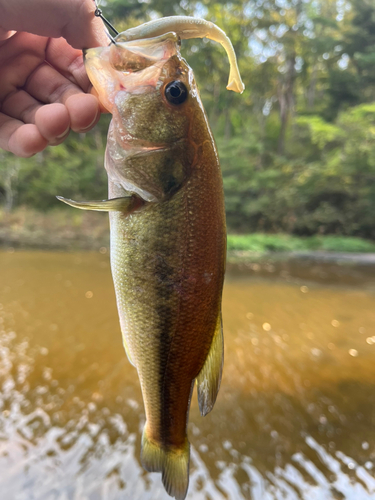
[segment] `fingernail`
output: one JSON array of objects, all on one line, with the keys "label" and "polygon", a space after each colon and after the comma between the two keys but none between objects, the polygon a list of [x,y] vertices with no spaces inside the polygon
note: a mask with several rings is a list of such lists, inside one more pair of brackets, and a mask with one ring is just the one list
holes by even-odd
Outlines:
[{"label": "fingernail", "polygon": [[83,133],[91,129],[94,124],[95,124],[97,120],[99,115],[100,115],[100,111],[97,111],[97,112],[94,119],[93,120],[86,128],[80,131],[82,133]]},{"label": "fingernail", "polygon": [[60,135],[56,137],[56,140],[62,139],[65,135],[67,135],[70,130],[70,126],[68,126],[66,130]]}]

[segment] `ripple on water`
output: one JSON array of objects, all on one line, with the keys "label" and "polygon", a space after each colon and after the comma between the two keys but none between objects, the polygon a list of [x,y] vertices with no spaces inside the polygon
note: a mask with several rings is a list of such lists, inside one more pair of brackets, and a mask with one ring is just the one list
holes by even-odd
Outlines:
[{"label": "ripple on water", "polygon": [[[242,278],[238,281],[229,279],[225,287],[223,308],[226,340],[225,369],[221,391],[214,411],[202,420],[194,397],[188,433],[192,443],[189,499],[299,500],[326,499],[366,500],[375,498],[374,453],[375,366],[371,333],[374,329],[373,295],[371,291],[308,283],[308,292],[301,293],[301,284],[272,280],[247,281]],[[33,500],[140,499],[167,499],[159,475],[146,473],[139,464],[140,434],[145,418],[135,369],[129,365],[122,350],[113,292],[106,254],[84,255],[21,253],[16,252],[1,260],[0,321],[0,489],[4,498]]]}]

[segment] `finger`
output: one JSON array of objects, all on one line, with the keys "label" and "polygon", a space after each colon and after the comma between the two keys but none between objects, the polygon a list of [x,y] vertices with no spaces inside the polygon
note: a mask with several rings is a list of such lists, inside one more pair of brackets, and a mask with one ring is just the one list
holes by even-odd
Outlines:
[{"label": "finger", "polygon": [[48,146],[48,142],[40,133],[35,125],[31,124],[24,124],[17,128],[14,132],[9,139],[8,146],[9,144],[9,150],[16,155],[22,157],[29,157],[43,150]]},{"label": "finger", "polygon": [[74,48],[88,48],[107,44],[104,28],[101,20],[94,15],[95,5],[92,0],[21,0],[15,1],[2,1],[1,12],[0,27],[6,30],[25,31],[39,35],[56,38],[63,36]]},{"label": "finger", "polygon": [[22,122],[0,113],[0,148],[9,151],[18,156],[23,157],[29,157],[41,151],[47,147],[48,142],[40,133],[36,125],[30,124],[25,124]]},{"label": "finger", "polygon": [[63,104],[57,103],[46,105],[39,107],[35,115],[35,124],[42,136],[48,140],[50,144],[55,145],[63,142],[68,135],[70,130],[70,118],[68,110]]},{"label": "finger", "polygon": [[65,104],[70,116],[70,122],[72,130],[79,132],[85,132],[94,127],[99,120],[100,116],[100,110],[99,103],[95,96],[88,94],[75,94],[68,98]]},{"label": "finger", "polygon": [[82,50],[73,49],[63,37],[58,39],[51,39],[48,44],[46,51],[45,60],[60,73],[73,82],[78,84],[86,93],[90,86],[90,84],[84,65]]},{"label": "finger", "polygon": [[45,51],[48,39],[25,33],[18,33],[9,40],[2,43],[0,53],[1,80],[0,89],[0,103],[9,95],[19,88],[23,88],[29,75],[31,75],[44,59],[45,55]]},{"label": "finger", "polygon": [[41,102],[35,99],[23,90],[19,90],[14,92],[7,97],[3,103],[1,107],[2,113],[25,123],[35,123],[35,114],[38,108],[42,106]]},{"label": "finger", "polygon": [[64,103],[70,96],[78,93],[82,93],[82,89],[77,85],[66,78],[56,70],[46,63],[41,63],[29,77],[23,89],[36,99],[44,103],[52,103],[56,102],[65,104]]},{"label": "finger", "polygon": [[30,124],[35,124],[43,137],[48,140],[50,144],[56,145],[64,140],[68,134],[70,129],[70,118],[67,108],[62,104],[57,103],[46,105],[35,99],[23,90],[14,93],[3,102],[2,110],[3,114],[20,121]]},{"label": "finger", "polygon": [[89,94],[84,94],[80,88],[67,79],[52,67],[47,64],[41,64],[30,77],[24,89],[31,94],[37,100],[47,103],[61,103],[67,106],[70,118],[70,123],[72,130],[79,132],[85,131],[93,127],[98,120],[100,115],[99,104],[96,98]]},{"label": "finger", "polygon": [[[60,138],[61,134],[67,133],[67,129],[69,125],[74,131],[81,132],[91,129],[97,122],[100,116],[100,110],[97,98],[92,95],[83,93],[81,89],[61,75],[47,64],[41,64],[29,79],[24,90],[12,94],[5,102],[3,111],[14,118],[29,123],[35,123],[43,136],[50,141]],[[49,105],[42,105],[40,101],[49,103]]]}]

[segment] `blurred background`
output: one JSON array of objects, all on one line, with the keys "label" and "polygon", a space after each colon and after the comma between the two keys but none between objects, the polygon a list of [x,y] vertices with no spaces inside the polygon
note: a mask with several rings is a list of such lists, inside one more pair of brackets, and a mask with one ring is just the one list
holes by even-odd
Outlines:
[{"label": "blurred background", "polygon": [[[331,235],[337,237],[327,239],[327,248],[351,249],[355,241],[337,238],[342,236],[375,239],[375,221],[373,215],[375,207],[375,103],[375,5],[369,0],[287,0],[236,2],[142,1],[112,0],[100,6],[119,31],[156,17],[178,14],[200,16],[216,23],[228,33],[235,48],[246,89],[242,96],[226,90],[229,67],[225,52],[219,45],[207,40],[183,41],[182,53],[194,70],[206,111],[218,146],[223,173],[229,232],[234,234],[281,233],[305,237]],[[72,134],[65,143],[25,160],[1,152],[0,165],[0,238],[32,244],[32,232],[38,231],[39,244],[61,246],[63,242],[53,242],[51,226],[67,230],[66,238],[74,240],[72,232],[79,236],[87,214],[77,213],[59,205],[54,195],[77,199],[100,199],[106,197],[106,175],[102,165],[109,119],[107,115],[91,133],[78,135]],[[301,248],[325,248],[323,239],[314,238],[307,240],[280,240],[291,250]],[[229,242],[241,251],[253,242],[238,239]],[[102,217],[97,218],[89,216],[99,239]],[[367,250],[369,245],[358,240],[354,249]],[[267,237],[256,244],[267,246]],[[277,238],[270,244],[272,250],[277,244]]]},{"label": "blurred background", "polygon": [[[223,301],[225,364],[222,386],[213,412],[201,419],[194,394],[188,433],[192,444],[190,499],[273,500],[375,500],[375,116],[375,4],[370,0],[264,0],[220,2],[107,0],[100,5],[105,16],[121,31],[151,19],[169,15],[194,15],[217,23],[233,41],[246,91],[241,96],[225,90],[229,68],[226,54],[220,46],[207,40],[183,41],[181,52],[193,69],[219,150],[224,182],[228,229],[228,268]],[[70,500],[167,499],[158,474],[147,474],[139,464],[141,430],[145,420],[137,373],[128,362],[122,347],[109,264],[109,237],[107,215],[78,211],[58,203],[55,194],[79,200],[107,198],[107,183],[103,160],[109,116],[103,116],[96,129],[86,134],[71,134],[67,141],[25,160],[0,151],[0,490],[7,500]]]}]

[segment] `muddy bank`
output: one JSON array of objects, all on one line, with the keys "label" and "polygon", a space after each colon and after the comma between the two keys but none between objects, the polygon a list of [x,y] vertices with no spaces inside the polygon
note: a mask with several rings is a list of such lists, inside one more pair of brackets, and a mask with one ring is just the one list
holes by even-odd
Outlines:
[{"label": "muddy bank", "polygon": [[[81,250],[104,251],[109,248],[109,224],[107,215],[102,213],[67,210],[61,209],[44,213],[26,208],[22,208],[9,214],[0,211],[0,248],[7,249],[76,251]],[[320,250],[282,251],[276,249],[285,246],[285,240],[293,237],[293,245],[298,238],[285,235],[251,235],[242,237],[256,240],[259,247],[259,240],[272,239],[275,246],[275,251],[236,250],[236,242],[240,237],[233,235],[228,235],[228,266],[232,269],[262,275],[272,274],[274,269],[290,272],[294,265],[300,268],[313,269],[315,263],[330,268],[341,269],[356,265],[375,268],[375,253],[326,251]],[[301,246],[306,243],[306,239],[300,238]],[[251,248],[256,248],[251,240],[248,244]]]},{"label": "muddy bank", "polygon": [[0,211],[0,247],[7,248],[14,248],[48,250],[61,250],[65,251],[76,250],[98,250],[103,247],[109,247],[109,223],[106,214],[61,210],[52,211],[44,213],[23,208],[9,214]]}]

